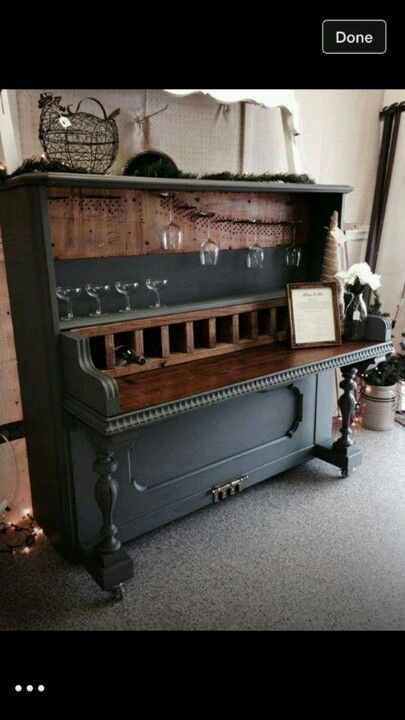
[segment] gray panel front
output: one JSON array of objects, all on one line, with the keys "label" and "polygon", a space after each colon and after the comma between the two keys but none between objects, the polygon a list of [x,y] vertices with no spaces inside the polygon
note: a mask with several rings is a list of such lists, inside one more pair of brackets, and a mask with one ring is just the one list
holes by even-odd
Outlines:
[{"label": "gray panel front", "polygon": [[[133,449],[117,450],[119,494],[116,509],[115,520],[122,538],[128,539],[210,501],[212,487],[245,473],[252,474],[247,484],[253,484],[305,459],[300,451],[312,448],[314,441],[316,390],[316,375],[301,379],[294,384],[303,394],[303,407],[302,420],[290,438],[287,434],[297,416],[298,404],[296,394],[287,386],[228,401],[143,428],[133,433]],[[82,432],[72,432],[72,449],[80,542],[94,542],[101,522],[93,493],[95,478],[90,466],[94,457]]]}]

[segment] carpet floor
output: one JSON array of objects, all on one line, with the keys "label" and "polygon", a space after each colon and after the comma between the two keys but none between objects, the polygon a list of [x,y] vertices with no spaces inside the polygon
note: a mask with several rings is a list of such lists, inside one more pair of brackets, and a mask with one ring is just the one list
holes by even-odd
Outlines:
[{"label": "carpet floor", "polygon": [[82,568],[66,564],[43,536],[29,555],[0,556],[0,629],[81,630],[405,630],[405,429],[397,425],[394,430],[384,433],[361,430],[358,440],[365,450],[364,464],[349,478],[340,478],[338,470],[317,460],[283,473],[221,504],[203,509],[125,545],[135,561],[135,578],[127,584],[124,601],[117,604],[106,603],[105,596]]}]

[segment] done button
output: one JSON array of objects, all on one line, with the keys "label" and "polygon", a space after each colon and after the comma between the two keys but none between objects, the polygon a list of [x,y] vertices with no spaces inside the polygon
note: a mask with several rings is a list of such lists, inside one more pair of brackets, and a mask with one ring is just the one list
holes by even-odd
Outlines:
[{"label": "done button", "polygon": [[328,20],[323,20],[322,27],[322,49],[325,54],[385,54],[387,47],[387,26],[385,20]]}]

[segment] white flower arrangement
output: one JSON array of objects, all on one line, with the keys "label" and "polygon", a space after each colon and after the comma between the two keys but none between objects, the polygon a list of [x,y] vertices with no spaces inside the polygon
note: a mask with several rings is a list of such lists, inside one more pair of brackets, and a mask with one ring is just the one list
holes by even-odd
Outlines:
[{"label": "white flower arrangement", "polygon": [[344,286],[351,286],[350,289],[360,291],[367,285],[374,291],[381,286],[380,280],[382,276],[372,273],[371,269],[367,262],[353,264],[347,271],[339,271],[335,276]]}]

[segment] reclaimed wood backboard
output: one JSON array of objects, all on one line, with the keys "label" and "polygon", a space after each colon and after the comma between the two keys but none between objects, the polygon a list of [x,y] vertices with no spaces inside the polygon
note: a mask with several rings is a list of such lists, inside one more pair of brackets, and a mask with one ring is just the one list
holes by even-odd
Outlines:
[{"label": "reclaimed wood backboard", "polygon": [[[156,190],[65,188],[49,188],[49,212],[52,248],[55,259],[74,259],[158,254],[170,252],[161,248],[162,231],[169,221],[169,199]],[[173,221],[183,229],[183,253],[199,252],[201,243],[207,239],[208,218],[199,216],[200,211],[214,213],[211,223],[211,236],[219,245],[221,250],[246,248],[257,242],[264,248],[287,244],[292,241],[294,229],[293,222],[300,221],[296,233],[297,244],[305,242],[308,234],[309,212],[307,197],[286,193],[183,191],[174,192],[173,205]]]}]

